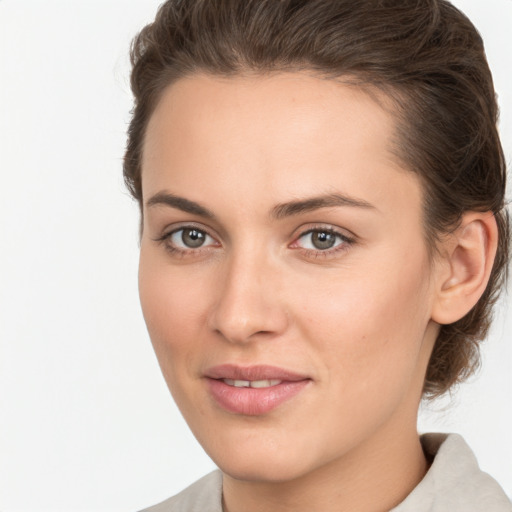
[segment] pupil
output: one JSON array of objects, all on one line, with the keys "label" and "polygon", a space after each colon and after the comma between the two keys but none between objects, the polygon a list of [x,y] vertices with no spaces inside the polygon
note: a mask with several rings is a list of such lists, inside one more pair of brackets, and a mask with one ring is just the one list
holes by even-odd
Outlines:
[{"label": "pupil", "polygon": [[323,232],[313,232],[312,237],[312,242],[314,246],[318,249],[323,250],[331,248],[335,242],[335,236],[331,233],[327,232]]},{"label": "pupil", "polygon": [[182,234],[182,240],[185,245],[192,248],[196,248],[201,246],[204,243],[205,237],[204,233],[198,230],[194,229],[190,229],[188,230],[184,230]]}]

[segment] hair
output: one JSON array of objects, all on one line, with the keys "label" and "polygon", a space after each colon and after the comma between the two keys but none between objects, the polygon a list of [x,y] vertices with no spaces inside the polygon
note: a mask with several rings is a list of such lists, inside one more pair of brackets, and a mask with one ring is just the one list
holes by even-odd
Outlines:
[{"label": "hair", "polygon": [[379,91],[392,100],[398,130],[397,155],[409,170],[417,174],[422,182],[424,198],[424,229],[429,248],[435,248],[441,236],[455,229],[466,211],[493,212],[497,223],[499,239],[497,253],[487,287],[478,302],[466,316],[451,324],[441,326],[426,373],[423,394],[428,398],[439,396],[472,374],[480,364],[479,343],[486,336],[491,322],[492,308],[506,280],[510,250],[510,221],[505,202],[506,164],[497,129],[498,109],[492,79],[480,35],[466,16],[445,0],[168,0],[159,9],[154,21],[142,29],[131,43],[131,87],[135,97],[124,162],[124,176],[127,187],[142,209],[141,163],[144,137],[148,122],[165,88],[181,78],[199,73],[226,77],[277,72],[307,71],[329,79],[342,79],[354,85]]}]

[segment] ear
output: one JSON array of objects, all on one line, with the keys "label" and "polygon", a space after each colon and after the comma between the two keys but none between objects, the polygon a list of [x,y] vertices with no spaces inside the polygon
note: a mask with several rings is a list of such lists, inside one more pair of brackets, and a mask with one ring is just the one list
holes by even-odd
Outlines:
[{"label": "ear", "polygon": [[496,221],[492,212],[469,212],[463,215],[461,225],[441,243],[441,256],[438,262],[438,273],[436,281],[436,297],[432,312],[432,320],[440,324],[450,324],[462,318],[472,309],[484,292],[490,276],[497,248],[498,232]]}]

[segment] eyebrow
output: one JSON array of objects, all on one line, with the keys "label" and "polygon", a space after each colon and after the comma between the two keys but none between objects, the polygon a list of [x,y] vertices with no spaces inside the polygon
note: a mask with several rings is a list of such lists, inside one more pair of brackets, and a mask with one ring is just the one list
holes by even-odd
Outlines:
[{"label": "eyebrow", "polygon": [[314,210],[324,208],[346,206],[367,209],[376,209],[372,204],[366,201],[354,198],[341,194],[336,193],[322,196],[318,196],[301,200],[297,200],[277,205],[272,209],[272,216],[277,219],[300,214]]},{"label": "eyebrow", "polygon": [[152,196],[146,203],[147,208],[158,205],[164,205],[181,210],[187,213],[204,217],[214,219],[215,215],[209,210],[198,203],[176,195],[166,192],[159,192]]},{"label": "eyebrow", "polygon": [[[323,208],[346,206],[367,209],[376,209],[373,205],[366,201],[339,194],[327,194],[329,195],[317,196],[300,200],[295,200],[276,205],[271,212],[271,216],[276,219],[282,219],[288,217]],[[191,214],[200,216],[211,219],[215,219],[213,212],[198,203],[182,197],[166,192],[158,192],[149,199],[146,203],[147,208],[159,205],[165,205]]]}]

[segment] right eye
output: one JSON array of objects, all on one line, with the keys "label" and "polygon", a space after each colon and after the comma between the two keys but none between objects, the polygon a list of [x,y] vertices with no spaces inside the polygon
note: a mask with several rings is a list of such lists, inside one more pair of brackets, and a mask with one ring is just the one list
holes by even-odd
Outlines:
[{"label": "right eye", "polygon": [[167,242],[176,250],[189,250],[198,249],[210,245],[215,245],[216,243],[214,239],[204,231],[194,227],[183,227],[172,232],[166,235]]}]

